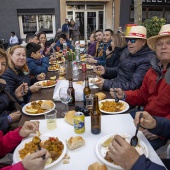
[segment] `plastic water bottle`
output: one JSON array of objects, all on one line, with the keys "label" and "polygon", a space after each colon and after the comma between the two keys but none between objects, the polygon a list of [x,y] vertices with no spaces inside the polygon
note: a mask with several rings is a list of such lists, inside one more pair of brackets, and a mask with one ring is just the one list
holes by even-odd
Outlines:
[{"label": "plastic water bottle", "polygon": [[72,66],[72,67],[73,80],[78,80],[79,70],[78,66],[76,62],[74,62]]},{"label": "plastic water bottle", "polygon": [[80,62],[80,46],[79,42],[78,42],[75,47],[75,52],[76,62]]}]

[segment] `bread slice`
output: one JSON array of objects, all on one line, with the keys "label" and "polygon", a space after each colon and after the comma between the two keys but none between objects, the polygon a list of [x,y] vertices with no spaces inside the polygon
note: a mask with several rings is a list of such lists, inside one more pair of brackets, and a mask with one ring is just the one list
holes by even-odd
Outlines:
[{"label": "bread slice", "polygon": [[41,104],[41,108],[45,110],[51,110],[54,106],[53,102],[51,100],[47,100],[45,101]]},{"label": "bread slice", "polygon": [[64,120],[68,123],[72,125],[73,125],[73,120],[74,114],[77,112],[74,110],[72,110],[68,112],[65,114]]},{"label": "bread slice", "polygon": [[78,148],[84,145],[85,145],[85,141],[81,136],[77,136],[75,137],[71,137],[67,142],[67,144],[70,150],[73,150]]},{"label": "bread slice", "polygon": [[94,95],[97,95],[99,100],[103,100],[107,97],[106,96],[104,93],[100,92],[99,92]]},{"label": "bread slice", "polygon": [[92,164],[88,167],[88,170],[108,170],[107,166],[104,164],[97,162],[96,162]]}]

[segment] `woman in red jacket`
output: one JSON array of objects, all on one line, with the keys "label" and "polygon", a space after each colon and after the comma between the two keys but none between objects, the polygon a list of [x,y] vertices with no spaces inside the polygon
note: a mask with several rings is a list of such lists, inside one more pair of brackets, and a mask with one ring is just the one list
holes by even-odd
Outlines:
[{"label": "woman in red jacket", "polygon": [[[0,157],[2,157],[6,155],[8,153],[12,151],[16,148],[23,138],[27,137],[32,133],[34,133],[39,130],[39,122],[37,121],[29,122],[31,121],[26,121],[23,126],[22,128],[17,128],[16,130],[8,132],[7,134],[3,136],[3,134],[0,130],[0,148],[1,152],[0,153]],[[2,168],[2,170],[39,170],[44,168],[45,164],[45,163],[50,156],[50,155],[47,150],[43,149],[41,149],[41,150],[27,156],[22,160],[23,161],[8,167]],[[46,155],[45,159],[41,159],[44,154]]]}]

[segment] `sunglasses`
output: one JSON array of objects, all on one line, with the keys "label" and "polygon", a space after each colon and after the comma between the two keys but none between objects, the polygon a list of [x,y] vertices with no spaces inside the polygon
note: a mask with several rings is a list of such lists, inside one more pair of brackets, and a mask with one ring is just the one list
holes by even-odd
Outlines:
[{"label": "sunglasses", "polygon": [[130,40],[131,43],[135,43],[137,39],[138,38],[134,39],[136,38],[126,38],[126,40],[127,44]]}]

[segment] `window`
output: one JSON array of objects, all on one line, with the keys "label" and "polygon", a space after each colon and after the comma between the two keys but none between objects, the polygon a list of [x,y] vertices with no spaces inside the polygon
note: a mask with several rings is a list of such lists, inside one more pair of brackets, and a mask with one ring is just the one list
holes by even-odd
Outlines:
[{"label": "window", "polygon": [[17,9],[18,18],[19,22],[20,34],[22,39],[24,39],[28,33],[34,33],[38,31],[42,31],[46,33],[48,39],[51,38],[53,38],[55,35],[56,30],[55,25],[55,10],[53,9]]}]

